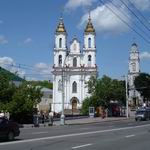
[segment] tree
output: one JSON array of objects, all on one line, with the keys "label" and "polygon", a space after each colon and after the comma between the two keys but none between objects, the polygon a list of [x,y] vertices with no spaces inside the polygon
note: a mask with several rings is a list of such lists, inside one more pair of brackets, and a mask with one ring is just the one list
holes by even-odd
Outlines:
[{"label": "tree", "polygon": [[42,94],[40,90],[41,89],[34,86],[23,83],[16,91],[12,97],[12,101],[11,102],[7,104],[8,111],[9,111],[13,119],[14,119],[22,123],[28,119],[30,118],[30,122],[31,121],[34,110],[39,102],[41,101]]},{"label": "tree", "polygon": [[140,75],[136,77],[134,82],[136,90],[139,91],[144,98],[144,101],[149,100],[150,100],[150,75],[146,73],[140,73]]},{"label": "tree", "polygon": [[[86,112],[87,110],[87,105],[92,106],[96,108],[100,106],[107,108],[110,103],[110,101],[117,101],[123,104],[125,104],[125,82],[116,80],[117,79],[111,79],[111,78],[107,76],[104,76],[100,79],[95,78],[97,77],[91,77],[89,81],[87,83],[88,89],[91,95],[90,97],[83,102],[83,105],[82,109],[85,109],[86,106]],[[84,112],[83,110],[82,112]]]},{"label": "tree", "polygon": [[10,102],[12,99],[12,97],[16,90],[16,88],[14,84],[10,83],[9,79],[5,76],[4,77],[1,73],[0,78],[0,110],[5,110],[7,109],[6,104]]}]

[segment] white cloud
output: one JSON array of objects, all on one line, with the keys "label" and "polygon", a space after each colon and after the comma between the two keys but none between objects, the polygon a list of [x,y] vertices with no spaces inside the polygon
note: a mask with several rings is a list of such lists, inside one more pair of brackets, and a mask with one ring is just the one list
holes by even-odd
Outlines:
[{"label": "white cloud", "polygon": [[23,78],[25,74],[25,71],[22,69],[18,67],[20,66],[17,66],[15,62],[12,58],[8,57],[0,57],[0,65],[3,69],[4,68],[9,71],[18,75]]},{"label": "white cloud", "polygon": [[41,62],[39,64],[38,62],[35,66],[35,69],[40,72],[38,73],[42,76],[40,77],[43,78],[48,79],[52,77],[51,73],[52,69],[52,66],[48,64]]},{"label": "white cloud", "polygon": [[150,59],[150,52],[143,52],[140,54],[140,58],[143,59]]},{"label": "white cloud", "polygon": [[137,8],[142,11],[149,10],[150,8],[150,0],[131,0],[131,1],[135,6]]},{"label": "white cloud", "polygon": [[29,36],[27,39],[25,39],[23,43],[26,44],[28,44],[32,42],[32,40]]},{"label": "white cloud", "polygon": [[2,35],[0,35],[0,45],[3,45],[8,43],[8,40]]},{"label": "white cloud", "polygon": [[35,66],[36,69],[47,69],[48,67],[48,65],[44,63],[40,62],[41,63],[37,63]]},{"label": "white cloud", "polygon": [[[124,32],[128,30],[128,27],[110,10],[104,5],[101,5],[91,11],[91,15],[92,21],[96,30],[96,31],[112,33],[117,33]],[[131,17],[126,8],[122,5],[119,4],[121,3],[117,3],[115,4],[120,6],[117,8],[110,3],[107,3],[107,6],[111,8],[116,14],[126,22],[129,24],[131,24]],[[88,13],[86,14],[84,14],[79,25],[79,26],[83,26],[87,21],[88,17]],[[127,16],[126,16],[121,12],[125,12]]]},{"label": "white cloud", "polygon": [[79,7],[85,7],[93,5],[91,4],[93,3],[97,1],[98,0],[68,0],[68,1],[65,6],[65,8],[70,10],[74,10]]}]

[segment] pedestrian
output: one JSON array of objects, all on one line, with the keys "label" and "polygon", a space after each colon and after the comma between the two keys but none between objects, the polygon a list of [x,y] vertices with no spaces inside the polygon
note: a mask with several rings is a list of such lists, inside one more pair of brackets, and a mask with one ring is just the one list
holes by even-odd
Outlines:
[{"label": "pedestrian", "polygon": [[51,111],[49,114],[49,125],[53,125],[53,121],[54,113]]}]

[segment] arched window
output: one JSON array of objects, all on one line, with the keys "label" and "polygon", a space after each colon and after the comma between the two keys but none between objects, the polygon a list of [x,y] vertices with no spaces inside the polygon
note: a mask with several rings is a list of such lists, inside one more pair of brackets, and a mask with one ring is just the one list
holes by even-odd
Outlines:
[{"label": "arched window", "polygon": [[91,38],[88,38],[88,48],[91,48]]},{"label": "arched window", "polygon": [[74,81],[72,85],[72,93],[77,93],[77,83]]},{"label": "arched window", "polygon": [[91,55],[88,55],[88,62],[91,62]]},{"label": "arched window", "polygon": [[73,58],[73,67],[77,67],[77,58],[75,58],[77,57]]},{"label": "arched window", "polygon": [[62,55],[59,55],[58,62],[59,65],[63,64],[62,63]]},{"label": "arched window", "polygon": [[92,59],[91,55],[88,55],[88,66],[91,66],[91,57]]},{"label": "arched window", "polygon": [[62,38],[59,38],[59,48],[62,48]]},{"label": "arched window", "polygon": [[135,71],[136,71],[136,64],[134,63],[132,63],[132,70]]}]

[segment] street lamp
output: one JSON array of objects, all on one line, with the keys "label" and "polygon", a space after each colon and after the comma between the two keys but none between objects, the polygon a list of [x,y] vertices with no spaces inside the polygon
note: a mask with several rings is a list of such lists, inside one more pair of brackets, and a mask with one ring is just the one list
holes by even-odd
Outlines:
[{"label": "street lamp", "polygon": [[64,88],[64,75],[65,71],[64,73],[65,64],[68,54],[69,53],[67,53],[63,63],[62,66],[62,110],[60,120],[60,125],[65,125],[65,121],[64,108],[64,101],[65,97]]},{"label": "street lamp", "polygon": [[126,94],[126,117],[129,118],[129,105],[128,107],[129,104],[128,99],[129,101],[128,96],[128,77],[129,76],[125,75],[123,76],[125,80],[125,84]]},{"label": "street lamp", "polygon": [[126,117],[129,118],[129,113],[128,100],[128,76],[126,75],[122,76],[125,78],[125,82],[126,94]]},{"label": "street lamp", "polygon": [[65,121],[64,108],[64,72],[63,67],[65,66],[62,66],[62,111],[60,121],[60,125],[65,125]]}]

